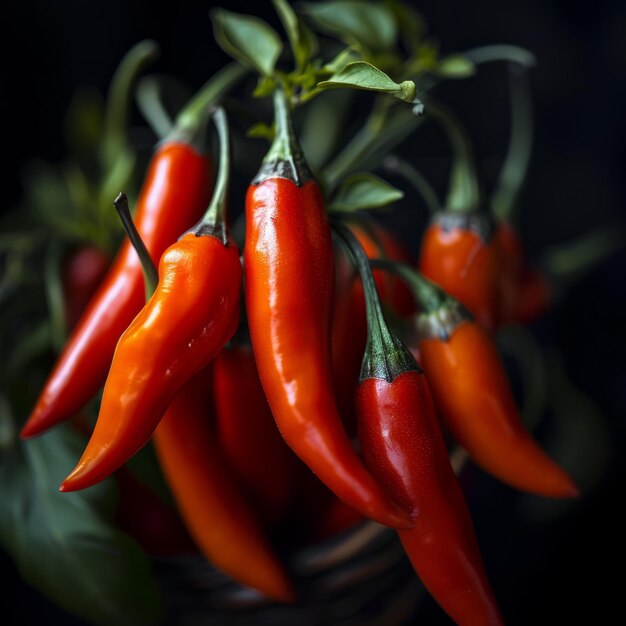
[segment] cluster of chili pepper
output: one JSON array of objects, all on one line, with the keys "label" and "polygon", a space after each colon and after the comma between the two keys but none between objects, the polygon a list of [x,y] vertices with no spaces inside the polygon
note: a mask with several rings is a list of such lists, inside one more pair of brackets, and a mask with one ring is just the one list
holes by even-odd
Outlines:
[{"label": "cluster of chili pepper", "polygon": [[[81,459],[60,487],[63,492],[86,488],[111,475],[153,438],[157,456],[189,534],[208,560],[238,581],[282,602],[295,601],[294,586],[268,540],[268,532],[296,509],[302,484],[324,484],[317,507],[317,537],[367,518],[396,529],[410,561],[427,589],[451,618],[460,625],[495,625],[504,623],[482,562],[468,509],[450,462],[443,429],[485,470],[514,488],[549,497],[572,497],[578,492],[568,475],[546,455],[523,426],[490,333],[502,322],[520,318],[518,285],[526,271],[521,244],[506,221],[497,224],[485,209],[465,139],[442,106],[429,99],[427,106],[448,128],[457,151],[446,209],[437,212],[423,239],[417,272],[403,248],[386,230],[368,223],[334,224],[338,246],[334,248],[323,192],[308,167],[292,125],[290,95],[279,85],[274,90],[274,139],[246,195],[243,264],[227,223],[230,152],[226,115],[220,107],[211,113],[220,139],[219,171],[211,198],[210,159],[197,145],[206,132],[206,105],[182,117],[172,136],[159,145],[146,175],[133,225],[123,194],[116,201],[130,235],[68,341],[21,435],[29,438],[74,415],[105,384],[97,423]],[[414,319],[419,362],[389,329],[380,300],[398,315]],[[228,85],[241,73],[233,70],[224,80]]]}]

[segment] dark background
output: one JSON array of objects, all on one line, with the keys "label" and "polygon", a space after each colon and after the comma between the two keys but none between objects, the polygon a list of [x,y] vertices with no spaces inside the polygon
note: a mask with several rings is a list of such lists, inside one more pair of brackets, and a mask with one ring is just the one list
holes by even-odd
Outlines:
[{"label": "dark background", "polygon": [[[521,228],[532,255],[602,224],[624,222],[624,155],[626,96],[626,3],[607,1],[529,0],[456,2],[449,0],[419,2],[431,32],[441,39],[444,51],[456,51],[493,43],[513,43],[534,51],[539,63],[532,73],[536,116],[535,149],[522,211]],[[626,255],[623,251],[613,255],[578,283],[534,331],[561,354],[569,377],[599,406],[616,452],[597,486],[568,514],[537,525],[520,522],[521,499],[476,471],[469,473],[470,488],[481,495],[470,501],[488,568],[508,624],[609,623],[621,610],[624,515],[623,511],[626,387],[625,342],[626,286]],[[163,47],[154,70],[175,75],[195,89],[227,60],[213,41],[208,14],[209,5],[180,0],[168,3],[109,0],[50,2],[42,0],[11,3],[3,7],[2,63],[4,84],[2,106],[4,157],[2,171],[3,210],[13,206],[21,196],[19,173],[29,159],[59,160],[65,153],[63,119],[75,87],[91,83],[104,91],[119,59],[134,42],[150,36]],[[437,95],[454,109],[470,130],[487,189],[493,182],[508,140],[508,97],[503,64],[491,64],[472,79],[443,85]],[[2,620],[13,613],[8,623],[76,623],[21,583],[8,557],[0,555],[0,595]],[[447,145],[435,128],[418,132],[409,151],[432,170],[436,186],[443,191]],[[262,15],[277,26],[270,3],[230,1],[226,8]],[[419,622],[423,624],[446,624],[437,608],[427,604]]]}]

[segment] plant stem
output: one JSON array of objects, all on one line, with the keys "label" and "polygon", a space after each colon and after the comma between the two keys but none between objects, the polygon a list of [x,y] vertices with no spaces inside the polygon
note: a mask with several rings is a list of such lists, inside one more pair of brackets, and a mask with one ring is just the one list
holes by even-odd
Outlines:
[{"label": "plant stem", "polygon": [[138,232],[130,214],[128,199],[125,193],[120,193],[113,202],[123,224],[125,230],[140,260],[144,276],[146,296],[146,300],[149,299],[156,288],[158,281],[158,273],[143,240]]},{"label": "plant stem", "polygon": [[391,333],[385,320],[374,280],[368,259],[362,247],[349,228],[337,220],[333,220],[332,227],[342,243],[348,248],[357,266],[361,279],[365,296],[368,336],[360,376],[360,381],[370,378],[378,378],[391,382],[400,374],[410,370],[420,370],[412,356],[399,340]]},{"label": "plant stem", "polygon": [[492,209],[496,217],[512,221],[514,212],[527,174],[532,149],[533,137],[533,116],[531,95],[527,69],[511,65],[509,71],[509,79],[511,103],[511,136],[506,157],[498,179],[492,199]]},{"label": "plant stem", "polygon": [[421,195],[425,202],[430,213],[433,214],[441,210],[441,204],[434,189],[425,176],[407,161],[393,154],[387,156],[383,162],[383,168],[387,171],[401,176],[412,185],[417,192]]},{"label": "plant stem", "polygon": [[462,54],[476,64],[498,61],[507,61],[518,64],[525,67],[533,67],[536,63],[536,58],[531,52],[518,46],[503,44],[479,47],[469,50]]}]

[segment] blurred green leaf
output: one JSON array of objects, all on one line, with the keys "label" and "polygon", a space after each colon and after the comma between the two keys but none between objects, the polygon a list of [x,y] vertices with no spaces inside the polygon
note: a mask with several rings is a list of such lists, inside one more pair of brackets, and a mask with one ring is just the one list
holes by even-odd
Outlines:
[{"label": "blurred green leaf", "polygon": [[346,179],[329,205],[329,210],[340,211],[354,211],[362,209],[371,209],[383,207],[404,197],[404,193],[375,175],[367,173],[356,173]]},{"label": "blurred green leaf", "polygon": [[268,125],[262,122],[260,122],[251,126],[247,131],[245,136],[252,138],[264,138],[272,141],[274,137],[274,130],[273,126]]},{"label": "blurred green leaf", "polygon": [[82,440],[66,426],[25,443],[15,444],[12,449],[0,455],[0,482],[3,486],[0,502],[0,541],[4,549],[12,556],[23,579],[65,609],[95,624],[139,625],[160,623],[162,607],[158,589],[152,577],[148,560],[135,542],[116,528],[102,511],[111,510],[111,499],[116,496],[110,479],[85,491],[65,494],[58,492],[58,484],[73,467],[82,450]]},{"label": "blurred green leaf", "polygon": [[426,30],[426,25],[423,17],[413,6],[408,3],[395,0],[385,0],[385,4],[389,9],[393,15],[400,31],[405,45],[408,50],[414,52],[417,50]]},{"label": "blurred green leaf", "polygon": [[295,13],[287,0],[272,0],[276,11],[284,27],[288,37],[298,69],[302,70],[317,49],[317,42],[315,36],[299,17]]},{"label": "blurred green leaf", "polygon": [[476,68],[473,62],[462,55],[458,54],[454,54],[446,57],[437,63],[436,72],[439,76],[447,78],[464,78],[469,77],[475,74]]},{"label": "blurred green leaf", "polygon": [[326,2],[304,3],[303,8],[306,13],[321,31],[335,36],[346,43],[358,49],[363,47],[372,52],[388,50],[394,47],[397,35],[397,27],[393,14],[386,5],[353,0],[333,0]]},{"label": "blurred green leaf", "polygon": [[273,74],[275,65],[282,51],[282,43],[280,38],[270,25],[257,17],[239,14],[222,9],[211,10],[215,39],[222,49],[234,58],[264,75],[269,76]]},{"label": "blurred green leaf", "polygon": [[92,157],[98,151],[98,147],[103,135],[104,123],[104,102],[101,94],[95,88],[80,88],[73,96],[66,118],[66,131],[72,151],[85,158]]}]

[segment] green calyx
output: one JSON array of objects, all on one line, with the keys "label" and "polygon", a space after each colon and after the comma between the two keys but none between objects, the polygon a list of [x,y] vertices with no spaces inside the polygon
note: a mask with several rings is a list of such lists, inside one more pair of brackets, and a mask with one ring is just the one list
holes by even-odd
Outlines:
[{"label": "green calyx", "polygon": [[344,246],[348,248],[358,268],[361,278],[365,295],[368,335],[359,379],[359,383],[370,378],[383,379],[390,383],[399,375],[408,371],[421,371],[415,360],[400,340],[391,333],[383,315],[381,305],[368,259],[360,244],[349,228],[334,219],[332,225],[335,232]]},{"label": "green calyx", "polygon": [[294,131],[290,106],[287,95],[283,89],[279,87],[275,89],[273,99],[274,103],[275,127],[274,139],[258,173],[251,183],[257,185],[270,178],[285,178],[300,186],[313,177],[309,169]]}]

